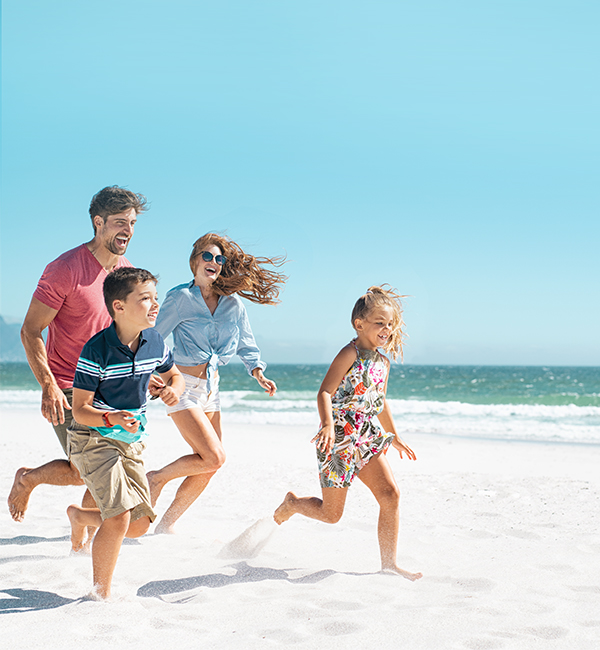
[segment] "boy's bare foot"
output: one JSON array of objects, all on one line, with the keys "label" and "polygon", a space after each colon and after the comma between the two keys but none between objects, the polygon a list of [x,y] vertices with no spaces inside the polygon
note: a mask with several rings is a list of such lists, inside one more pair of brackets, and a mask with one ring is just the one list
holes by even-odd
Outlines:
[{"label": "boy's bare foot", "polygon": [[19,522],[23,521],[25,512],[27,508],[30,495],[34,486],[30,485],[25,477],[31,469],[23,467],[17,470],[11,490],[7,500],[9,511],[11,516],[15,521]]},{"label": "boy's bare foot", "polygon": [[382,568],[382,573],[389,573],[401,576],[411,581],[415,581],[423,577],[423,574],[419,572],[415,573],[409,572],[400,568],[396,564],[391,566]]},{"label": "boy's bare foot", "polygon": [[149,485],[150,490],[151,502],[152,507],[154,507],[161,493],[165,483],[159,481],[157,477],[160,473],[157,471],[149,471],[146,475]]},{"label": "boy's bare foot", "polygon": [[168,524],[161,520],[157,525],[154,531],[154,534],[163,534],[174,535],[175,533],[174,523],[172,524]]},{"label": "boy's bare foot", "polygon": [[86,525],[82,523],[80,515],[81,511],[80,506],[72,505],[67,508],[67,512],[71,525],[71,537],[72,549],[74,552],[78,552],[85,548],[86,534]]},{"label": "boy's bare foot", "polygon": [[275,511],[273,517],[276,523],[279,525],[288,520],[295,512],[293,506],[297,498],[295,494],[291,492],[288,492],[282,503]]}]

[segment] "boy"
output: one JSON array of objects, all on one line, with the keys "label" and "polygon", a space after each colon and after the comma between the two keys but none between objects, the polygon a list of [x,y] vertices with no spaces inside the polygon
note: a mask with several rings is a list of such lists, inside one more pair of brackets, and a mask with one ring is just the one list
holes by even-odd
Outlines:
[{"label": "boy", "polygon": [[69,429],[67,441],[70,461],[76,467],[95,500],[98,508],[85,508],[72,504],[67,511],[71,523],[73,551],[83,548],[86,526],[99,527],[92,545],[94,598],[105,599],[110,596],[111,582],[123,537],[139,537],[147,531],[155,516],[151,506],[149,489],[141,456],[144,447],[146,395],[151,374],[156,369],[165,383],[159,397],[169,406],[177,404],[185,384],[162,337],[153,329],[159,309],[156,290],[157,279],[146,270],[126,267],[114,270],[106,277],[103,289],[105,303],[114,323],[90,339],[83,348],[78,362],[73,385],[73,423]]}]

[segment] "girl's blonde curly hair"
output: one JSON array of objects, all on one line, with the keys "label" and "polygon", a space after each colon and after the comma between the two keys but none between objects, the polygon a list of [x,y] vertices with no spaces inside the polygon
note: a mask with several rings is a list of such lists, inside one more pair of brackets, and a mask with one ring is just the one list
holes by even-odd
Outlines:
[{"label": "girl's blonde curly hair", "polygon": [[278,267],[284,264],[286,260],[284,256],[271,258],[261,257],[256,257],[243,251],[240,246],[228,237],[214,233],[208,233],[194,243],[189,263],[191,271],[195,275],[197,264],[197,258],[209,247],[213,245],[218,247],[227,260],[222,269],[220,274],[212,286],[213,291],[218,295],[231,295],[236,293],[252,302],[260,304],[275,304],[279,302],[279,292],[288,277],[271,269],[262,268],[265,264]]},{"label": "girl's blonde curly hair", "polygon": [[403,318],[403,308],[401,300],[404,296],[399,294],[389,284],[384,284],[380,286],[371,286],[364,295],[359,298],[355,304],[352,312],[351,321],[353,328],[355,328],[355,323],[356,319],[366,319],[370,313],[376,308],[385,306],[391,308],[393,316],[392,332],[386,343],[383,347],[386,353],[390,354],[395,361],[399,354],[403,361],[403,351],[404,339],[406,338],[405,325]]}]

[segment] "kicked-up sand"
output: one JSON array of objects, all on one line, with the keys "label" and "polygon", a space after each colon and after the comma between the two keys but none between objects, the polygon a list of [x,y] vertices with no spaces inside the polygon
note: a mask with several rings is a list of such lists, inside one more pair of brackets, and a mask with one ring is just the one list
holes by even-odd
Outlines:
[{"label": "kicked-up sand", "polygon": [[[178,523],[175,535],[152,535],[124,542],[115,573],[111,602],[95,602],[85,598],[91,587],[91,558],[84,554],[71,555],[67,505],[80,501],[84,489],[41,486],[34,491],[23,522],[13,522],[5,503],[17,469],[60,457],[60,448],[49,425],[32,409],[6,409],[1,412],[0,490],[4,496],[0,524],[0,647],[7,650],[62,649],[146,649],[362,648],[378,650],[517,649],[597,650],[600,646],[600,446],[500,442],[418,435],[404,437],[417,454],[417,462],[401,460],[393,449],[388,454],[402,493],[399,566],[425,575],[415,582],[379,572],[376,501],[359,481],[350,488],[344,517],[336,526],[294,516],[280,527],[272,521],[272,513],[290,489],[298,495],[320,495],[310,427],[229,424],[224,413],[224,439],[228,459],[199,500]],[[169,418],[150,419],[146,469],[156,469],[188,451]],[[159,518],[173,498],[177,481],[166,486],[155,507]]]}]

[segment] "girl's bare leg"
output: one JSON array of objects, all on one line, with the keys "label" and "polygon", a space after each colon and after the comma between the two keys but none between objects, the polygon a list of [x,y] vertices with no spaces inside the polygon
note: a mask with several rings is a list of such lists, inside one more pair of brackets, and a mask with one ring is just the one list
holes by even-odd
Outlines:
[{"label": "girl's bare leg", "polygon": [[173,534],[175,523],[194,502],[204,490],[212,477],[225,461],[225,454],[221,441],[220,411],[205,413],[200,409],[190,409],[173,413],[172,417],[183,437],[196,453],[181,458],[157,472],[148,472],[148,478],[154,503],[165,483],[173,479],[183,476],[187,477],[180,485],[174,499],[155,529],[155,533]]},{"label": "girl's bare leg", "polygon": [[337,523],[340,519],[343,513],[347,492],[347,488],[322,488],[323,498],[311,497],[298,497],[289,491],[283,502],[276,510],[274,514],[274,520],[279,525],[287,520],[294,514],[298,513],[311,518],[328,523]]},{"label": "girl's bare leg", "polygon": [[380,507],[380,512],[378,522],[378,534],[382,567],[383,571],[396,573],[410,580],[416,580],[422,577],[422,573],[412,573],[400,568],[396,560],[399,526],[399,508],[400,492],[385,454],[380,453],[369,461],[367,465],[359,472],[358,477],[371,491],[375,497]]}]

